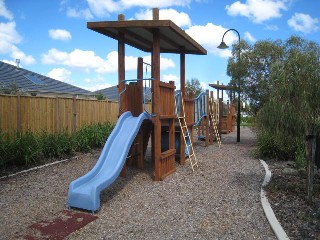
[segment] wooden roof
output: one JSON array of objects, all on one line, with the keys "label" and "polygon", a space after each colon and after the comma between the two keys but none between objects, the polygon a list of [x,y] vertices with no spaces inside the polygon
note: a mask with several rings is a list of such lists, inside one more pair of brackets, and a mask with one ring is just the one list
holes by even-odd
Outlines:
[{"label": "wooden roof", "polygon": [[219,90],[233,90],[233,88],[227,85],[215,84],[209,84],[209,86]]},{"label": "wooden roof", "polygon": [[124,20],[122,21],[113,21],[91,22],[87,22],[87,27],[92,30],[114,39],[118,40],[119,36],[119,32],[124,34],[125,38],[125,43],[136,48],[146,52],[152,52],[153,38],[153,34],[152,29],[159,29],[160,33],[160,53],[180,53],[206,55],[207,51],[184,31],[170,20]]}]

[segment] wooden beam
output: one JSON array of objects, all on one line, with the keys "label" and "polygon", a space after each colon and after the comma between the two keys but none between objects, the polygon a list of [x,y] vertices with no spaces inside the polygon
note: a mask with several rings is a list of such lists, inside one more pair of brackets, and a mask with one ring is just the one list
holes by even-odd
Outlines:
[{"label": "wooden beam", "polygon": [[161,158],[160,160],[161,152],[161,122],[159,118],[160,102],[160,90],[159,86],[160,78],[160,46],[159,29],[153,29],[153,40],[152,63],[152,76],[154,79],[152,82],[153,97],[152,104],[152,110],[155,115],[153,122],[154,126],[152,148],[153,146],[153,157],[155,164],[154,163],[155,169],[155,181],[161,181]]},{"label": "wooden beam", "polygon": [[[125,89],[125,84],[121,81],[124,80],[125,80],[125,49],[124,34],[120,32],[118,34],[118,84],[119,88],[118,89],[119,93]],[[126,111],[127,106],[126,105],[126,101],[125,94],[122,94],[121,99],[120,97],[121,107],[123,111]],[[119,110],[119,116],[122,114]]]}]

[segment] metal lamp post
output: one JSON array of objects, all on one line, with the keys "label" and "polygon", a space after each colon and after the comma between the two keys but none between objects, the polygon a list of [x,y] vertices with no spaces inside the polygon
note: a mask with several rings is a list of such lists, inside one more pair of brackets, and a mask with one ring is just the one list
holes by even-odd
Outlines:
[{"label": "metal lamp post", "polygon": [[[238,76],[238,97],[237,108],[238,106],[237,115],[237,142],[240,142],[240,115],[241,117],[240,110],[240,76]],[[239,32],[235,29],[228,29],[223,35],[221,44],[216,48],[223,49],[229,48],[228,47],[224,41],[224,37],[227,32],[231,31],[235,31],[237,33],[238,37],[238,43],[240,43],[240,36]],[[239,44],[238,57],[238,63],[240,63],[240,46]]]}]

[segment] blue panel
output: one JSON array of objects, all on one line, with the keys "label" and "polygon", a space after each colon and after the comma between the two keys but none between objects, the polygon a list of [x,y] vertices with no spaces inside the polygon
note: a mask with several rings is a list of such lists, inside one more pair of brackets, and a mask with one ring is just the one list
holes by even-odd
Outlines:
[{"label": "blue panel", "polygon": [[30,80],[33,84],[40,85],[45,85],[45,83],[41,80],[35,76],[29,74],[25,76],[28,80]]}]

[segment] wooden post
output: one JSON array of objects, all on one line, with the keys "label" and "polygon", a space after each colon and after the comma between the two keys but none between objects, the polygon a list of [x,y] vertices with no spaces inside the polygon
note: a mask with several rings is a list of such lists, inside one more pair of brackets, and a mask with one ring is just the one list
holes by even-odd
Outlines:
[{"label": "wooden post", "polygon": [[59,132],[60,130],[60,114],[59,99],[57,95],[56,98],[56,132]]},{"label": "wooden post", "polygon": [[[154,128],[153,135],[152,139],[153,139],[152,143],[153,151],[153,158],[155,162],[154,167],[155,165],[155,180],[157,181],[161,180],[161,126],[161,122],[159,118],[160,111],[159,107],[160,99],[160,91],[159,87],[160,77],[160,34],[159,29],[153,29],[153,39],[152,62],[152,75],[154,79],[152,83],[153,94],[152,109],[155,116],[153,119]],[[154,8],[154,12],[156,12],[155,10]]]},{"label": "wooden post", "polygon": [[[137,136],[136,143],[137,141],[137,164],[138,168],[142,169],[144,164],[144,138],[143,140],[144,132],[144,127],[141,127]],[[141,114],[139,113],[143,112],[143,82],[144,81],[140,80],[137,84],[139,98],[137,102],[137,104],[139,104],[137,111],[137,114]],[[141,79],[143,78],[143,58],[139,57],[138,59],[137,66],[137,79]]]},{"label": "wooden post", "polygon": [[21,132],[21,100],[20,95],[18,92],[17,99],[17,131],[20,132]]},{"label": "wooden post", "polygon": [[[142,113],[144,111],[143,106],[144,99],[143,98],[143,81],[141,80],[137,82],[138,86],[137,85],[138,90],[138,94],[139,96],[137,100],[137,104],[140,106],[137,106],[138,114]],[[139,57],[138,59],[137,68],[137,79],[143,79],[143,58]]]},{"label": "wooden post", "polygon": [[[118,34],[118,79],[119,87],[118,89],[119,93],[125,89],[125,83],[124,83],[120,81],[125,80],[125,50],[124,35],[123,33],[119,31]],[[127,105],[126,101],[125,94],[122,94],[119,104],[119,106],[121,106],[123,111],[126,111],[127,109]],[[120,21],[124,21],[124,19],[125,19],[123,14],[119,14],[118,16],[118,20]],[[119,111],[119,116],[123,113]],[[121,105],[120,103],[121,101]]]},{"label": "wooden post", "polygon": [[205,107],[206,107],[205,111],[206,109],[207,117],[205,119],[205,132],[206,130],[205,137],[205,146],[207,147],[209,144],[209,135],[210,137],[209,130],[209,120],[210,122],[209,117],[209,90],[206,90],[206,95],[207,95]]},{"label": "wooden post", "polygon": [[76,122],[77,115],[76,106],[76,97],[75,95],[73,96],[72,109],[73,114],[72,119],[72,131],[73,133],[76,132],[77,127]]},{"label": "wooden post", "polygon": [[[169,120],[169,149],[175,149],[175,120],[174,118]],[[169,83],[174,86],[174,81],[170,81]],[[173,109],[173,112],[175,112],[175,109]],[[175,106],[171,106],[174,108],[175,108]]]},{"label": "wooden post", "polygon": [[[186,49],[182,48],[180,54],[180,83],[181,99],[181,103],[184,103],[185,95],[186,95],[185,90],[185,54],[185,50]],[[180,164],[185,164],[185,145],[182,132],[180,130]],[[181,108],[182,110],[182,107]]]},{"label": "wooden post", "polygon": [[219,127],[219,134],[221,139],[222,127],[222,123],[223,107],[223,103],[221,98],[219,98],[219,105],[218,103],[219,111],[218,117],[219,119],[219,125],[218,129]]},{"label": "wooden post", "polygon": [[159,20],[159,9],[157,8],[153,8],[153,20]]},{"label": "wooden post", "polygon": [[309,131],[310,132],[308,134],[312,133],[312,135],[308,135],[307,139],[306,150],[306,156],[308,161],[307,172],[307,201],[310,206],[313,202],[314,182],[314,170],[315,166],[316,146],[316,132],[313,126],[313,130]]}]

